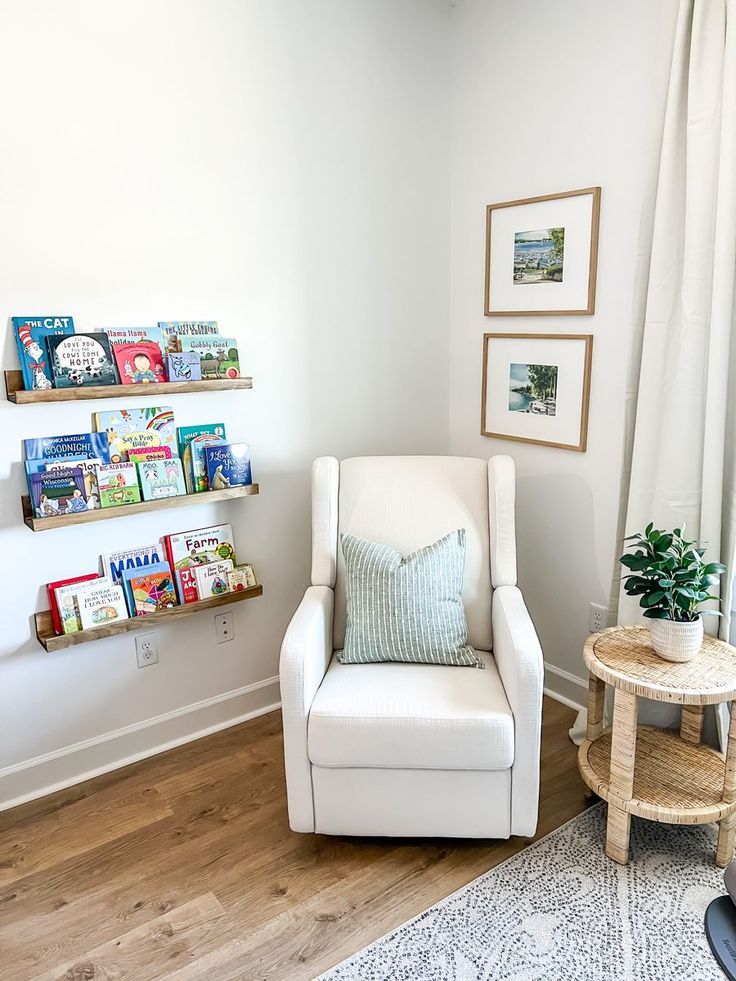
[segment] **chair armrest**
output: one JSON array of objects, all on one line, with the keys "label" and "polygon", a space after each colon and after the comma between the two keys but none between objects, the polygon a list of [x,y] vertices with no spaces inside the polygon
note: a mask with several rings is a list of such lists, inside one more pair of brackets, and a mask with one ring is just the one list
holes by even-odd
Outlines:
[{"label": "chair armrest", "polygon": [[282,643],[279,668],[282,708],[285,763],[289,820],[292,831],[314,832],[314,818],[311,771],[307,748],[307,729],[309,713],[314,696],[323,679],[333,653],[332,633],[333,629],[334,597],[333,590],[326,586],[311,586],[307,590],[288,627]]},{"label": "chair armrest", "polygon": [[536,829],[538,814],[542,699],[543,691],[543,657],[539,640],[520,591],[516,586],[500,586],[493,590],[492,611],[493,653],[514,718],[515,738],[514,762],[512,772],[511,832],[517,835],[532,836]]}]

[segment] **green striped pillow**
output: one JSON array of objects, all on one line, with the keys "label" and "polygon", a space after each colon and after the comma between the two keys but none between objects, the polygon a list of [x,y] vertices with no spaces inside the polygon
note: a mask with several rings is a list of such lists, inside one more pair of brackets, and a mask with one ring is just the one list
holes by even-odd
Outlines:
[{"label": "green striped pillow", "polygon": [[347,619],[344,649],[336,653],[340,663],[360,663],[392,661],[483,667],[484,663],[467,642],[467,626],[462,596],[466,543],[466,531],[460,529],[405,557],[389,546],[361,539],[345,533],[340,536],[346,567]]}]

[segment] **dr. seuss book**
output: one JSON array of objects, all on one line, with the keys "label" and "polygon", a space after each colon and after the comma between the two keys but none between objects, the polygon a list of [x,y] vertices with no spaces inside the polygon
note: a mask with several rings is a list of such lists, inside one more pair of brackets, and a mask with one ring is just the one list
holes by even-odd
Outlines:
[{"label": "dr. seuss book", "polygon": [[132,449],[128,451],[128,460],[137,464],[149,460],[166,460],[172,458],[172,452],[170,446],[158,446],[160,447]]},{"label": "dr. seuss book", "polygon": [[79,599],[87,590],[111,585],[110,581],[103,577],[85,581],[80,581],[74,584],[60,587],[55,590],[56,601],[58,606],[60,620],[63,633],[67,634],[77,632],[82,629],[80,611]]},{"label": "dr. seuss book", "polygon": [[124,462],[120,463],[102,464],[97,466],[97,477],[100,496],[100,506],[103,508],[141,502],[141,496],[135,463]]},{"label": "dr. seuss book", "polygon": [[53,388],[53,376],[50,366],[46,338],[52,335],[69,335],[74,333],[73,317],[69,316],[45,316],[41,317],[12,317],[11,322],[16,341],[23,379],[24,389],[29,390],[39,390]]},{"label": "dr. seuss book", "polygon": [[179,575],[180,571],[213,562],[229,559],[235,560],[235,554],[231,524],[223,524],[195,529],[163,537],[163,542],[170,565],[175,577],[180,600],[185,603],[193,600],[185,598]]},{"label": "dr. seuss book", "polygon": [[177,452],[176,433],[173,410],[168,406],[155,406],[157,407],[125,408],[94,413],[95,424],[98,431],[106,433],[109,439],[110,451],[110,462],[122,462],[128,459],[127,455],[130,449],[155,448],[161,446],[169,446],[174,456]]},{"label": "dr. seuss book", "polygon": [[72,585],[76,585],[93,580],[99,580],[100,576],[96,573],[92,573],[80,576],[48,583],[46,587],[53,628],[56,634],[60,635],[64,632],[61,621],[56,592],[59,588]]},{"label": "dr. seuss book", "polygon": [[233,568],[233,561],[229,559],[194,567],[199,597],[202,601],[229,592],[227,575]]},{"label": "dr. seuss book", "polygon": [[167,460],[151,460],[137,463],[139,480],[144,500],[154,500],[182,495],[186,493],[180,458],[174,457]]},{"label": "dr. seuss book", "polygon": [[238,592],[257,585],[257,582],[253,567],[250,563],[242,563],[231,570],[227,575],[229,591]]},{"label": "dr. seuss book", "polygon": [[103,575],[108,576],[114,584],[122,581],[122,572],[128,569],[145,569],[161,562],[165,554],[163,546],[159,542],[152,544],[130,549],[111,552],[102,554],[100,558]]},{"label": "dr. seuss book", "polygon": [[166,322],[158,321],[158,327],[163,338],[163,344],[162,349],[164,354],[180,352],[182,350],[180,338],[187,335],[215,335],[219,333],[218,323],[214,321],[170,321]]},{"label": "dr. seuss book", "polygon": [[196,441],[203,444],[226,442],[226,432],[224,423],[218,422],[177,428],[177,441],[188,493],[207,490],[206,471],[203,466],[200,470],[199,486],[195,488],[193,473],[191,444]]},{"label": "dr. seuss book", "polygon": [[222,337],[218,335],[208,335],[201,334],[182,337],[180,341],[182,352],[195,352],[199,354],[202,379],[211,378],[236,378],[240,376],[239,358],[236,339]]},{"label": "dr. seuss book", "polygon": [[[96,467],[104,462],[98,458],[87,458],[79,456],[59,460],[39,461],[46,472],[63,469],[69,466],[77,467],[82,471],[87,508],[91,510],[100,506]],[[37,461],[26,461],[26,466],[28,470],[28,462],[33,463]]]},{"label": "dr. seuss book", "polygon": [[77,602],[81,626],[83,630],[96,628],[129,618],[122,587],[118,585],[105,585],[86,589],[77,596]]},{"label": "dr. seuss book", "polygon": [[107,434],[103,432],[96,432],[36,438],[23,440],[24,456],[26,460],[47,460],[65,458],[75,456],[82,456],[90,458],[98,458],[105,463],[110,462],[108,439]]},{"label": "dr. seuss book", "polygon": [[51,335],[46,340],[55,388],[62,388],[97,385],[109,385],[118,383],[118,377],[109,341],[106,335],[99,333],[78,333],[63,337]]},{"label": "dr. seuss book", "polygon": [[67,467],[58,470],[35,473],[30,476],[31,503],[36,517],[51,517],[88,511],[82,470],[78,467]]},{"label": "dr. seuss book", "polygon": [[166,381],[163,359],[158,345],[152,342],[140,341],[139,342],[113,345],[113,353],[120,378],[121,384],[144,384]]},{"label": "dr. seuss book", "polygon": [[201,372],[200,359],[197,352],[183,352],[179,353],[170,353],[166,356],[168,380],[171,382],[184,382],[201,380]]},{"label": "dr. seuss book", "polygon": [[168,562],[163,562],[143,570],[130,569],[123,572],[122,582],[131,616],[141,616],[162,611],[179,605],[173,583],[171,570]]},{"label": "dr. seuss book", "polygon": [[249,446],[244,443],[229,443],[222,445],[204,446],[203,450],[204,462],[208,484],[210,490],[221,490],[232,486],[247,485],[252,484]]}]

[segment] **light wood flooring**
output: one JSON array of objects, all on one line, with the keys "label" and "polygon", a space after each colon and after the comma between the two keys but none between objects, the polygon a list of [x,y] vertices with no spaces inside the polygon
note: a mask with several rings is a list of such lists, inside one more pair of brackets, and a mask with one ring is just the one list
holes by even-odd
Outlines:
[{"label": "light wood flooring", "polygon": [[[283,773],[280,713],[276,712],[0,815],[0,980],[36,979],[154,981],[161,979],[223,981],[300,981],[310,979],[529,844],[526,840],[494,841],[344,839],[292,833],[288,827]],[[587,807],[576,764],[576,752],[566,734],[575,712],[545,697],[542,758],[542,802],[538,836],[544,835]]]}]

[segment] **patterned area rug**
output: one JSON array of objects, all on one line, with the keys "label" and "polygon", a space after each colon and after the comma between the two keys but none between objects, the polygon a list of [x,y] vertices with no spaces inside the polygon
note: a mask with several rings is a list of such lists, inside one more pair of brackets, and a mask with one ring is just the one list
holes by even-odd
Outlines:
[{"label": "patterned area rug", "polygon": [[724,976],[711,954],[703,929],[704,912],[710,900],[725,892],[722,872],[714,864],[716,826],[676,827],[633,819],[631,864],[621,867],[603,855],[606,809],[602,802],[321,976],[322,981],[606,981],[723,981]]}]

